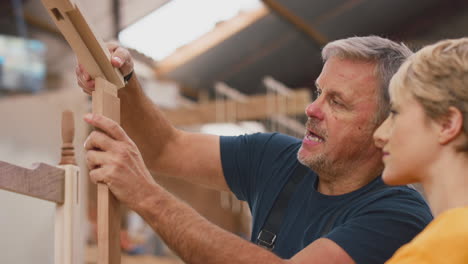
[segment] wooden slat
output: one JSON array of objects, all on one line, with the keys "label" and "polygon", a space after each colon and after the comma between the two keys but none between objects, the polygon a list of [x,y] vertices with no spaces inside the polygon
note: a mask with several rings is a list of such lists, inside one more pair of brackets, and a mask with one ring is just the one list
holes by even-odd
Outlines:
[{"label": "wooden slat", "polygon": [[[299,90],[294,90],[291,95],[285,96],[280,95],[270,99],[267,95],[259,95],[249,96],[247,102],[238,102],[231,100],[226,100],[224,105],[225,109],[239,109],[235,116],[236,120],[231,121],[254,120],[265,119],[272,115],[277,114],[276,108],[281,104],[285,104],[288,106],[284,114],[291,115],[303,114],[307,105],[311,102],[310,94],[308,90],[304,89]],[[216,102],[212,102],[208,103],[203,103],[188,109],[164,110],[163,111],[165,115],[174,126],[185,126],[219,122],[217,121],[216,115],[217,107]],[[272,99],[274,101],[268,101]]]},{"label": "wooden slat", "polygon": [[110,63],[110,53],[101,39],[95,36],[91,27],[86,21],[78,6],[71,0],[41,0],[51,17],[77,56],[78,60],[92,77],[102,77],[111,82],[119,88],[125,87],[125,84],[119,70],[113,67]]},{"label": "wooden slat", "polygon": [[[120,208],[119,203],[105,184],[98,184],[98,207],[98,251],[99,249],[98,260],[98,264],[116,264],[120,263]],[[120,124],[120,101],[117,95],[117,87],[111,83],[101,78],[96,78],[95,83],[96,90],[93,92],[92,97],[93,113],[100,114],[110,118]]]},{"label": "wooden slat", "polygon": [[21,167],[1,161],[0,162],[0,189],[9,191],[61,204],[64,202],[64,177],[65,173],[63,169],[55,167],[42,163],[38,164],[35,168],[30,169]]}]

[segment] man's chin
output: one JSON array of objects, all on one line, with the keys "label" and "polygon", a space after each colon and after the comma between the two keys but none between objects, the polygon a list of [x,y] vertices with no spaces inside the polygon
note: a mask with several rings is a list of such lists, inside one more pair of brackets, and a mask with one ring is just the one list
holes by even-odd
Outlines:
[{"label": "man's chin", "polygon": [[321,159],[321,155],[313,155],[306,150],[301,147],[298,152],[297,154],[297,158],[300,163],[314,170],[315,169],[317,169],[322,162],[321,161],[323,160],[323,156]]}]

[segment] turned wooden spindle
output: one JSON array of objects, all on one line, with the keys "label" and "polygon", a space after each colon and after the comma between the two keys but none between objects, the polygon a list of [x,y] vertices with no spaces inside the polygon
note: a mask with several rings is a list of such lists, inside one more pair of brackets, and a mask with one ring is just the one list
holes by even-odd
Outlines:
[{"label": "turned wooden spindle", "polygon": [[73,142],[74,138],[74,119],[73,112],[67,110],[62,113],[62,128],[61,126],[62,132],[62,145],[61,160],[59,165],[76,165]]}]

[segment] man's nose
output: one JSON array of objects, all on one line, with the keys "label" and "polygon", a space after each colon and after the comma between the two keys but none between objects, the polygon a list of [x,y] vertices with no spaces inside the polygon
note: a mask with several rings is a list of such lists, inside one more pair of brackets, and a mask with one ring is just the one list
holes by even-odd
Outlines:
[{"label": "man's nose", "polygon": [[319,98],[307,106],[305,110],[305,114],[310,118],[315,118],[321,120],[323,119],[324,115],[322,108],[322,103]]}]

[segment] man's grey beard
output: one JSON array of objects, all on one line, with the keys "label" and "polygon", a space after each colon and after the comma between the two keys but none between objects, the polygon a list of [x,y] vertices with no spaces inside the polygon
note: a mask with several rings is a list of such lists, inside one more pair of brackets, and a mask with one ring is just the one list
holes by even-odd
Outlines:
[{"label": "man's grey beard", "polygon": [[326,177],[330,179],[332,178],[336,178],[339,174],[339,164],[333,163],[328,159],[327,158],[325,154],[320,154],[313,156],[302,157],[298,154],[301,152],[302,146],[301,147],[297,154],[297,157],[300,163],[307,167],[308,167],[320,176],[322,177]]}]

